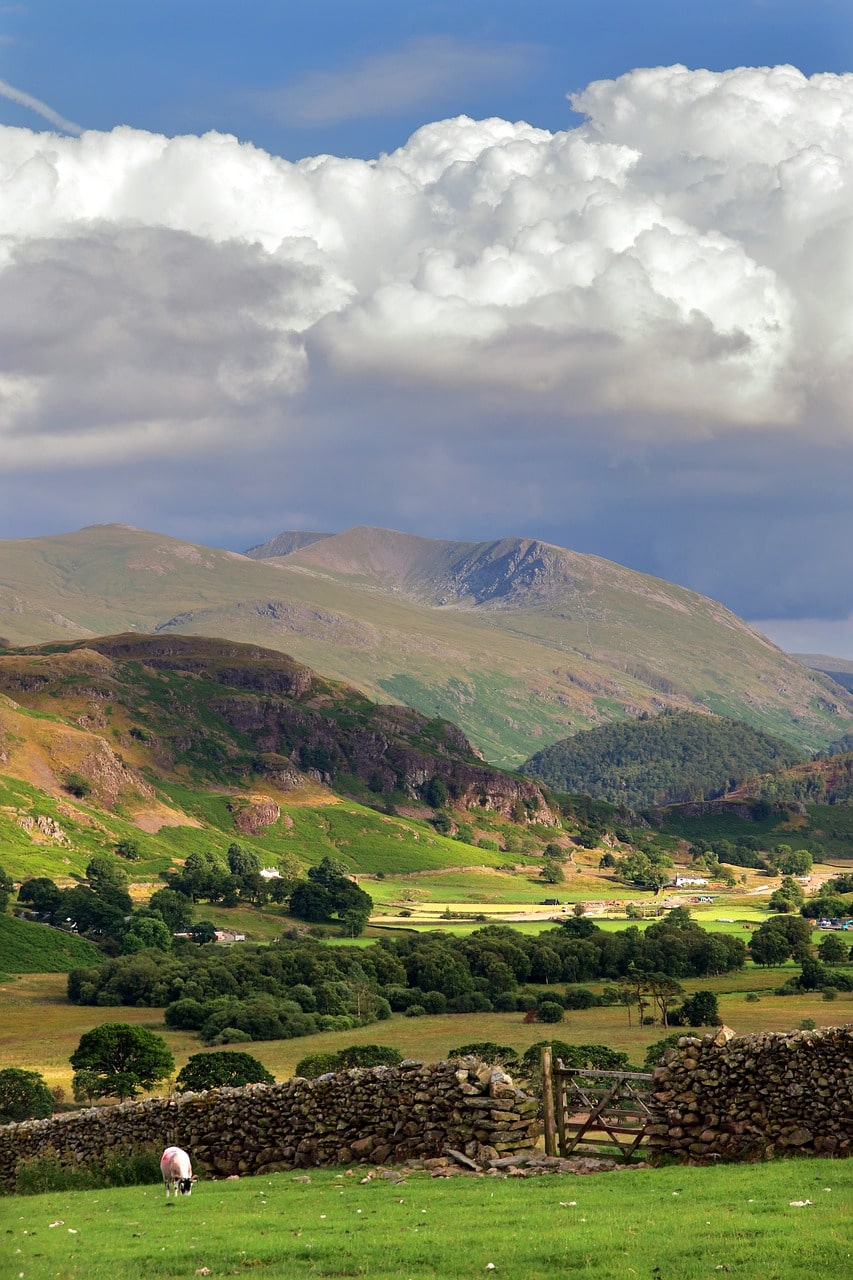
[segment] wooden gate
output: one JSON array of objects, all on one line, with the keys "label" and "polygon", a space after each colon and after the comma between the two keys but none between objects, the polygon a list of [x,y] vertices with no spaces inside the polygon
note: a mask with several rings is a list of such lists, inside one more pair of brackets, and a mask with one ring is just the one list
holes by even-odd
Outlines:
[{"label": "wooden gate", "polygon": [[607,1071],[584,1068],[566,1068],[560,1059],[552,1066],[550,1047],[542,1050],[542,1066],[546,1154],[567,1157],[574,1154],[602,1154],[604,1148],[628,1161],[642,1143],[651,1117],[650,1106],[652,1074],[624,1071]]}]

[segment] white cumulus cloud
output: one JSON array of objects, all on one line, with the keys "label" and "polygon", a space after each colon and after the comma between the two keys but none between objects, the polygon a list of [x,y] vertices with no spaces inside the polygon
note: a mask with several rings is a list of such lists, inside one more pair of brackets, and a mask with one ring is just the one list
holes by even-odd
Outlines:
[{"label": "white cumulus cloud", "polygon": [[[557,134],[524,123],[461,117],[425,125],[399,151],[367,161],[321,156],[291,163],[223,134],[168,138],[125,128],[73,137],[0,128],[0,449],[5,473],[49,473],[60,465],[119,467],[142,457],[168,464],[205,447],[207,483],[226,486],[235,453],[262,448],[265,458],[300,458],[303,480],[334,456],[348,476],[359,444],[403,470],[414,449],[454,460],[467,476],[473,452],[501,495],[518,468],[516,432],[547,461],[538,481],[528,474],[515,524],[557,501],[552,474],[569,469],[602,485],[606,467],[666,469],[666,450],[683,452],[716,441],[734,457],[764,439],[777,458],[792,439],[818,472],[834,470],[829,451],[849,447],[849,405],[853,387],[853,75],[803,75],[793,67],[696,71],[679,66],[641,70],[591,85],[571,100],[586,121]],[[431,498],[399,483],[400,510],[418,511]],[[317,490],[317,528],[340,525]],[[437,492],[448,480],[432,463],[423,474]],[[311,509],[304,491],[286,501]],[[731,502],[747,501],[732,478]]]}]

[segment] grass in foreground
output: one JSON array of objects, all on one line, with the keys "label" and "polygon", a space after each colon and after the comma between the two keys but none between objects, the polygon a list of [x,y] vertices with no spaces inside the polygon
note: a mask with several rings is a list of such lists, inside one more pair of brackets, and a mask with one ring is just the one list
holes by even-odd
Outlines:
[{"label": "grass in foreground", "polygon": [[721,1273],[766,1280],[790,1280],[850,1274],[852,1250],[845,1224],[853,1207],[853,1164],[815,1159],[760,1165],[625,1171],[593,1176],[551,1175],[534,1178],[460,1178],[437,1181],[416,1173],[400,1184],[376,1178],[363,1185],[364,1170],[313,1170],[307,1183],[291,1173],[216,1183],[201,1181],[190,1198],[166,1201],[160,1186],[4,1198],[0,1205],[10,1275],[39,1280],[59,1276],[66,1280],[152,1280],[156,1277],[253,1275],[331,1277],[369,1276],[373,1280],[454,1280],[491,1273],[516,1280],[546,1280],[569,1271],[600,1280],[640,1276],[696,1280]]}]

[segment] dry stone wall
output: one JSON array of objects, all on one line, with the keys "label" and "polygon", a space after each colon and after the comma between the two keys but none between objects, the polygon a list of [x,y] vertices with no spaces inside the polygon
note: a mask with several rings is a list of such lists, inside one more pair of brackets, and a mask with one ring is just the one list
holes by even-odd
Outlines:
[{"label": "dry stone wall", "polygon": [[166,1145],[179,1145],[191,1153],[195,1173],[210,1176],[261,1174],[277,1170],[354,1162],[386,1163],[437,1157],[452,1149],[480,1162],[533,1148],[539,1132],[537,1099],[520,1091],[502,1070],[468,1058],[434,1064],[409,1059],[396,1067],[353,1069],[311,1080],[295,1078],[280,1084],[217,1089],[104,1107],[0,1127],[0,1181],[14,1187],[16,1167],[23,1160],[46,1155],[68,1165],[100,1162],[119,1152],[150,1150],[158,1154]]},{"label": "dry stone wall", "polygon": [[766,1159],[793,1153],[840,1156],[853,1155],[853,1025],[787,1034],[765,1033],[738,1037],[728,1027],[700,1038],[686,1036],[679,1039],[677,1048],[668,1050],[653,1076],[653,1121],[648,1132],[652,1150],[692,1161],[724,1158],[730,1160]]}]

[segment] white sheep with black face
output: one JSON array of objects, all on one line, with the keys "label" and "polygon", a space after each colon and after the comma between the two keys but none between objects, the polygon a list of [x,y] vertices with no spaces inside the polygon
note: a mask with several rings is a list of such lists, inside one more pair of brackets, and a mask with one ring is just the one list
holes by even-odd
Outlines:
[{"label": "white sheep with black face", "polygon": [[192,1168],[189,1155],[182,1148],[171,1146],[165,1149],[160,1160],[160,1167],[164,1182],[167,1199],[174,1190],[175,1196],[191,1194],[193,1185],[197,1181],[197,1177],[192,1174]]}]

